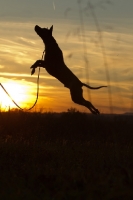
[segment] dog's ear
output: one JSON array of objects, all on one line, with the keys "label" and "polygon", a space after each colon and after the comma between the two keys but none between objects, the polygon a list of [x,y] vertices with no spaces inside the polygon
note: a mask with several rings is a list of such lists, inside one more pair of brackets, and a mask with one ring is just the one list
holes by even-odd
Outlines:
[{"label": "dog's ear", "polygon": [[54,25],[52,25],[49,30],[52,36],[53,26]]}]

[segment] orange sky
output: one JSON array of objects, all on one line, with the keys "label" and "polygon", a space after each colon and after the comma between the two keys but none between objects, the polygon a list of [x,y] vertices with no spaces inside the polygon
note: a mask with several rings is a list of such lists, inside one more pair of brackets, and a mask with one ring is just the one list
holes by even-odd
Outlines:
[{"label": "orange sky", "polygon": [[[30,67],[36,60],[41,58],[44,47],[42,41],[36,34],[33,27],[37,24],[43,27],[49,27],[54,24],[53,35],[63,52],[66,64],[79,78],[79,79],[87,84],[88,80],[91,86],[108,85],[106,73],[105,58],[107,62],[107,65],[110,77],[110,84],[112,99],[112,108],[114,113],[121,113],[133,111],[132,105],[133,89],[133,66],[133,58],[132,54],[133,50],[133,37],[131,24],[132,24],[131,12],[125,12],[123,17],[122,13],[125,5],[128,7],[125,10],[131,7],[129,0],[127,4],[125,4],[124,0],[121,8],[119,2],[110,4],[112,5],[103,4],[104,9],[97,6],[94,10],[102,33],[101,37],[104,44],[105,54],[103,54],[101,47],[101,42],[99,38],[99,34],[95,25],[95,21],[89,9],[88,11],[88,15],[83,12],[84,32],[82,32],[81,26],[77,3],[75,2],[76,7],[74,7],[74,2],[68,1],[68,6],[63,4],[60,0],[55,0],[54,5],[50,2],[46,3],[50,10],[43,15],[39,13],[39,6],[37,9],[37,15],[32,11],[36,8],[31,7],[31,16],[28,18],[29,11],[27,11],[27,17],[23,15],[23,12],[20,12],[20,18],[16,18],[17,12],[11,8],[12,13],[7,10],[1,10],[4,14],[0,20],[0,81],[15,101],[21,106],[25,108],[31,107],[36,98],[36,89],[37,71],[32,77],[30,74]],[[81,111],[89,112],[86,108],[75,104],[71,100],[69,90],[63,86],[60,82],[46,72],[45,69],[41,69],[40,80],[40,86],[39,99],[35,109],[37,110],[61,112],[62,111],[67,111],[67,108],[74,107]],[[91,95],[91,103],[103,113],[111,113],[108,89],[106,88],[94,91],[84,88],[84,95],[87,100],[89,92]],[[6,94],[5,95],[0,87],[0,105],[1,109],[6,110],[9,108],[15,107]],[[87,49],[86,55],[90,66],[85,65],[84,56],[83,41],[84,41]],[[89,80],[86,77],[86,68],[88,67]],[[82,8],[86,6],[88,1],[83,1]],[[65,11],[58,10],[60,7]],[[52,16],[48,15],[52,12]],[[73,12],[70,11],[74,8]]]}]

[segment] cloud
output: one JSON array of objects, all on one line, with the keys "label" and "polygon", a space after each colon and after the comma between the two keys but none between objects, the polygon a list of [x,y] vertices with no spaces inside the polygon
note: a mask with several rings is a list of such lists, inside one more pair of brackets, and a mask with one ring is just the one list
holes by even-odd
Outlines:
[{"label": "cloud", "polygon": [[0,65],[0,69],[4,68],[4,65]]}]

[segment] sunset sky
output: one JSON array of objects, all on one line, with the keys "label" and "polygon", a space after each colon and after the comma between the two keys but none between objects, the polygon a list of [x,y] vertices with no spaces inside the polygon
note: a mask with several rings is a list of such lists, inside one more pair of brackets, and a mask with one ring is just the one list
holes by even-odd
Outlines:
[{"label": "sunset sky", "polygon": [[[50,28],[53,24],[53,35],[63,52],[66,65],[79,77],[82,82],[88,83],[92,86],[107,85],[109,87],[94,91],[84,88],[84,95],[85,99],[90,99],[94,106],[99,109],[101,113],[118,113],[133,112],[133,0],[55,0],[0,0],[0,81],[15,101],[21,106],[25,108],[31,107],[36,98],[36,83],[38,69],[32,77],[30,74],[31,72],[30,67],[35,61],[41,58],[44,47],[43,43],[33,29],[36,24],[42,27]],[[48,74],[45,70],[41,68],[40,79],[40,83],[39,100],[34,110],[43,111],[51,111],[56,112],[67,111],[68,108],[73,107],[84,112],[90,112],[86,108],[73,103],[71,99],[69,89],[65,88],[58,80]],[[0,108],[4,110],[11,108],[16,107],[0,87]],[[88,62],[85,62],[86,58]]]}]

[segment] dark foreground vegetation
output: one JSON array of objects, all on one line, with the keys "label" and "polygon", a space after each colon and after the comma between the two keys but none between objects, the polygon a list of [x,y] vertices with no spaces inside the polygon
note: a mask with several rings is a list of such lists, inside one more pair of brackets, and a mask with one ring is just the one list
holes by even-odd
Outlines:
[{"label": "dark foreground vegetation", "polygon": [[1,111],[0,116],[0,199],[19,200],[23,199],[40,200],[94,200],[125,200],[133,199],[133,116],[117,115],[104,115],[96,116],[75,112],[70,112],[58,114],[54,113],[44,113],[10,112],[2,113]]}]

